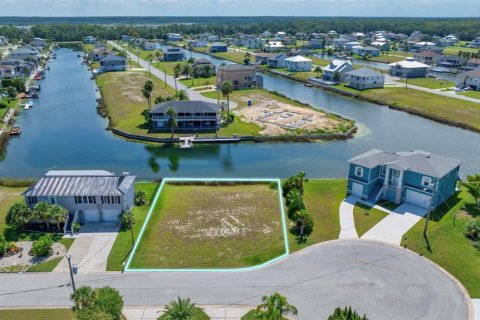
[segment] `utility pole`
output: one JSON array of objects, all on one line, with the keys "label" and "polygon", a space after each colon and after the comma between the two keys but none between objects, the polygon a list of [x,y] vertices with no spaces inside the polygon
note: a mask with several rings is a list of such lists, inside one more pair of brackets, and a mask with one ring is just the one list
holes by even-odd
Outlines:
[{"label": "utility pole", "polygon": [[429,222],[432,209],[432,204],[434,197],[435,199],[436,191],[436,182],[433,186],[432,195],[430,199],[430,201],[427,215],[425,223],[423,233],[423,235],[426,239],[427,235],[428,224]]},{"label": "utility pole", "polygon": [[76,291],[76,289],[74,279],[73,272],[71,264],[71,255],[69,254],[67,255],[66,256],[66,257],[68,261],[69,268],[71,280],[71,282],[74,294]]},{"label": "utility pole", "polygon": [[164,75],[165,79],[164,84],[165,84],[165,88],[167,88],[167,77],[166,66],[164,69]]}]

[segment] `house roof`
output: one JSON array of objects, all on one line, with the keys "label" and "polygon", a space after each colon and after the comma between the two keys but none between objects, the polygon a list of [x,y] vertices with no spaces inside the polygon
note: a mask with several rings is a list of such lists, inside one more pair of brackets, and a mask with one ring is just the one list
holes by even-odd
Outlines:
[{"label": "house roof", "polygon": [[357,76],[363,77],[378,76],[382,76],[384,75],[380,73],[369,68],[364,67],[362,68],[356,69],[345,73],[348,75]]},{"label": "house roof", "polygon": [[377,51],[381,50],[375,47],[369,46],[366,47],[364,47],[363,50],[367,50],[371,51],[373,50]]},{"label": "house roof", "polygon": [[261,52],[263,53],[259,53],[253,54],[257,57],[266,58],[272,58],[277,56],[279,54],[275,53],[271,53]]},{"label": "house roof", "polygon": [[244,71],[248,70],[250,71],[255,70],[255,68],[251,66],[242,65],[238,64],[227,64],[219,67],[219,70],[228,71]]},{"label": "house roof", "polygon": [[468,63],[473,64],[479,64],[480,66],[480,58],[472,58],[468,60]]},{"label": "house roof", "polygon": [[227,44],[225,43],[215,42],[217,43],[213,43],[211,46],[213,47],[218,46],[227,46]]},{"label": "house roof", "polygon": [[426,175],[439,178],[444,176],[460,165],[464,161],[454,158],[452,158],[430,153],[419,150],[404,152],[391,153],[376,149],[373,149],[349,160],[348,161],[349,163],[368,168],[373,168],[382,165],[395,165],[400,167],[404,170],[415,172]]},{"label": "house roof", "polygon": [[348,61],[335,59],[336,60],[331,61],[328,65],[322,68],[323,70],[328,71],[334,72],[339,70],[346,64],[350,64],[351,66],[351,62]]},{"label": "house roof", "polygon": [[433,57],[431,58],[438,56],[438,54],[433,51],[429,50],[425,51],[423,51],[415,54],[415,56],[429,57]]},{"label": "house roof", "polygon": [[127,60],[123,57],[115,55],[110,55],[100,60],[103,62],[108,61],[123,61]]},{"label": "house roof", "polygon": [[312,60],[299,55],[285,59],[285,61],[294,62],[312,62]]},{"label": "house roof", "polygon": [[199,59],[195,59],[193,65],[198,65],[207,64],[211,64],[213,63],[209,60],[205,58],[197,58]]},{"label": "house roof", "polygon": [[203,101],[197,101],[169,101],[158,104],[153,107],[150,113],[165,113],[169,108],[173,108],[178,113],[193,113],[191,112],[200,113],[208,113],[215,112],[215,113],[219,112],[221,108],[217,104]]},{"label": "house roof", "polygon": [[125,194],[132,186],[135,182],[136,176],[126,174],[121,176],[117,176],[107,171],[99,170],[83,170],[61,171],[52,170],[48,172],[27,190],[22,194],[26,196],[82,196],[121,195]]},{"label": "house roof", "polygon": [[416,68],[430,68],[430,66],[416,61],[412,58],[407,58],[406,60],[389,64],[391,66],[395,66],[399,65],[400,67],[409,69]]},{"label": "house roof", "polygon": [[480,69],[476,69],[462,73],[458,75],[459,78],[472,77],[476,77],[480,78]]},{"label": "house roof", "polygon": [[32,50],[25,48],[19,48],[17,49],[12,51],[11,54],[36,54],[36,52]]}]

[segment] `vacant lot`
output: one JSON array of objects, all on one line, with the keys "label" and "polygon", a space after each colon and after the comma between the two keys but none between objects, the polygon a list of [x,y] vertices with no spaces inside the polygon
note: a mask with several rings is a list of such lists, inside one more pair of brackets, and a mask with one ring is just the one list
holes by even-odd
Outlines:
[{"label": "vacant lot", "polygon": [[[455,82],[450,81],[441,79],[427,78],[417,78],[413,79],[408,79],[408,84],[416,85],[419,86],[432,89],[440,89],[444,88],[455,87]],[[405,83],[405,80],[400,80],[400,82]]]},{"label": "vacant lot", "polygon": [[258,184],[182,185],[165,183],[143,235],[129,268],[230,268],[251,266],[260,264],[285,253],[283,227],[277,187],[271,188],[269,184]]},{"label": "vacant lot", "polygon": [[13,310],[0,310],[0,320],[21,320],[25,319],[32,320],[74,320],[75,317],[71,309],[17,309]]},{"label": "vacant lot", "polygon": [[427,237],[428,243],[423,236],[423,230],[426,219],[423,218],[411,229],[406,233],[402,245],[407,245],[408,248],[417,252],[437,263],[448,271],[464,285],[472,298],[480,298],[480,250],[474,247],[474,243],[464,235],[465,226],[472,219],[480,219],[480,210],[474,207],[474,198],[464,190],[457,195],[451,197],[447,202],[448,204],[439,207],[432,215],[431,221],[429,223]]},{"label": "vacant lot", "polygon": [[[17,202],[23,201],[23,197],[21,194],[28,188],[24,187],[8,187],[0,186],[0,233],[4,233],[6,226],[6,216],[10,206]],[[12,238],[8,240],[13,240]]]}]

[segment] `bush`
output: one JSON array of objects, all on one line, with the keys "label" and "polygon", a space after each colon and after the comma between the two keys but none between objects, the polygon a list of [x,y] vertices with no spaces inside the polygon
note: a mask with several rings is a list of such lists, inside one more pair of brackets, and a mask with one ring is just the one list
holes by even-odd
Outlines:
[{"label": "bush", "polygon": [[365,314],[363,317],[361,316],[354,310],[353,311],[351,307],[344,307],[346,308],[342,309],[339,307],[337,307],[332,315],[329,316],[327,320],[368,320],[368,319]]},{"label": "bush", "polygon": [[121,213],[119,217],[121,225],[121,229],[124,230],[128,230],[135,224],[135,220],[133,214],[125,211]]},{"label": "bush", "polygon": [[44,234],[37,240],[33,242],[32,249],[32,253],[36,256],[47,256],[51,254],[51,248],[54,242],[51,234]]},{"label": "bush", "polygon": [[114,320],[120,319],[121,314],[123,307],[123,303],[124,305],[123,299],[118,290],[114,289],[110,287],[104,287],[99,289],[98,290],[98,294],[95,305],[96,308],[107,313],[112,316]]},{"label": "bush", "polygon": [[115,320],[113,316],[106,312],[98,309],[96,308],[91,308],[89,309],[82,309],[75,312],[76,314],[76,319],[79,320]]},{"label": "bush", "polygon": [[476,220],[473,220],[469,221],[465,228],[464,233],[466,237],[474,241],[479,241],[480,239],[480,221]]},{"label": "bush", "polygon": [[87,286],[84,286],[77,289],[77,290],[71,297],[75,304],[74,310],[76,314],[76,319],[81,320],[118,320],[120,319],[123,306],[123,299],[118,290],[109,287],[97,288],[93,289]]},{"label": "bush", "polygon": [[[297,234],[305,236],[309,236],[313,231],[314,224],[313,219],[311,215],[308,211],[304,210],[299,210],[301,211],[297,211],[292,220],[296,221],[296,230],[295,230]],[[303,234],[301,234],[301,228],[303,225]]]},{"label": "bush", "polygon": [[2,101],[0,101],[0,109],[4,109],[8,107],[8,104],[6,102]]},{"label": "bush", "polygon": [[7,249],[7,243],[4,236],[2,235],[4,234],[0,234],[0,256],[3,256],[5,253]]}]

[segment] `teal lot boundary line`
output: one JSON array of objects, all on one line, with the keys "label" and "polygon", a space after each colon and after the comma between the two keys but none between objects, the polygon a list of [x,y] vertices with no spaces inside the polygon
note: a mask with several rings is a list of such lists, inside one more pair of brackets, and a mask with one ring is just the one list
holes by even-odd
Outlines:
[{"label": "teal lot boundary line", "polygon": [[[153,203],[150,206],[148,213],[137,240],[124,268],[124,272],[237,272],[258,270],[274,263],[288,257],[290,253],[287,232],[287,227],[283,202],[281,184],[281,179],[275,178],[193,178],[164,178],[161,183],[154,197]],[[167,182],[251,182],[273,182],[277,184],[277,189],[283,230],[284,246],[285,252],[284,254],[255,266],[236,268],[130,268],[131,263],[136,253],[145,231],[150,220],[164,186]]]}]

